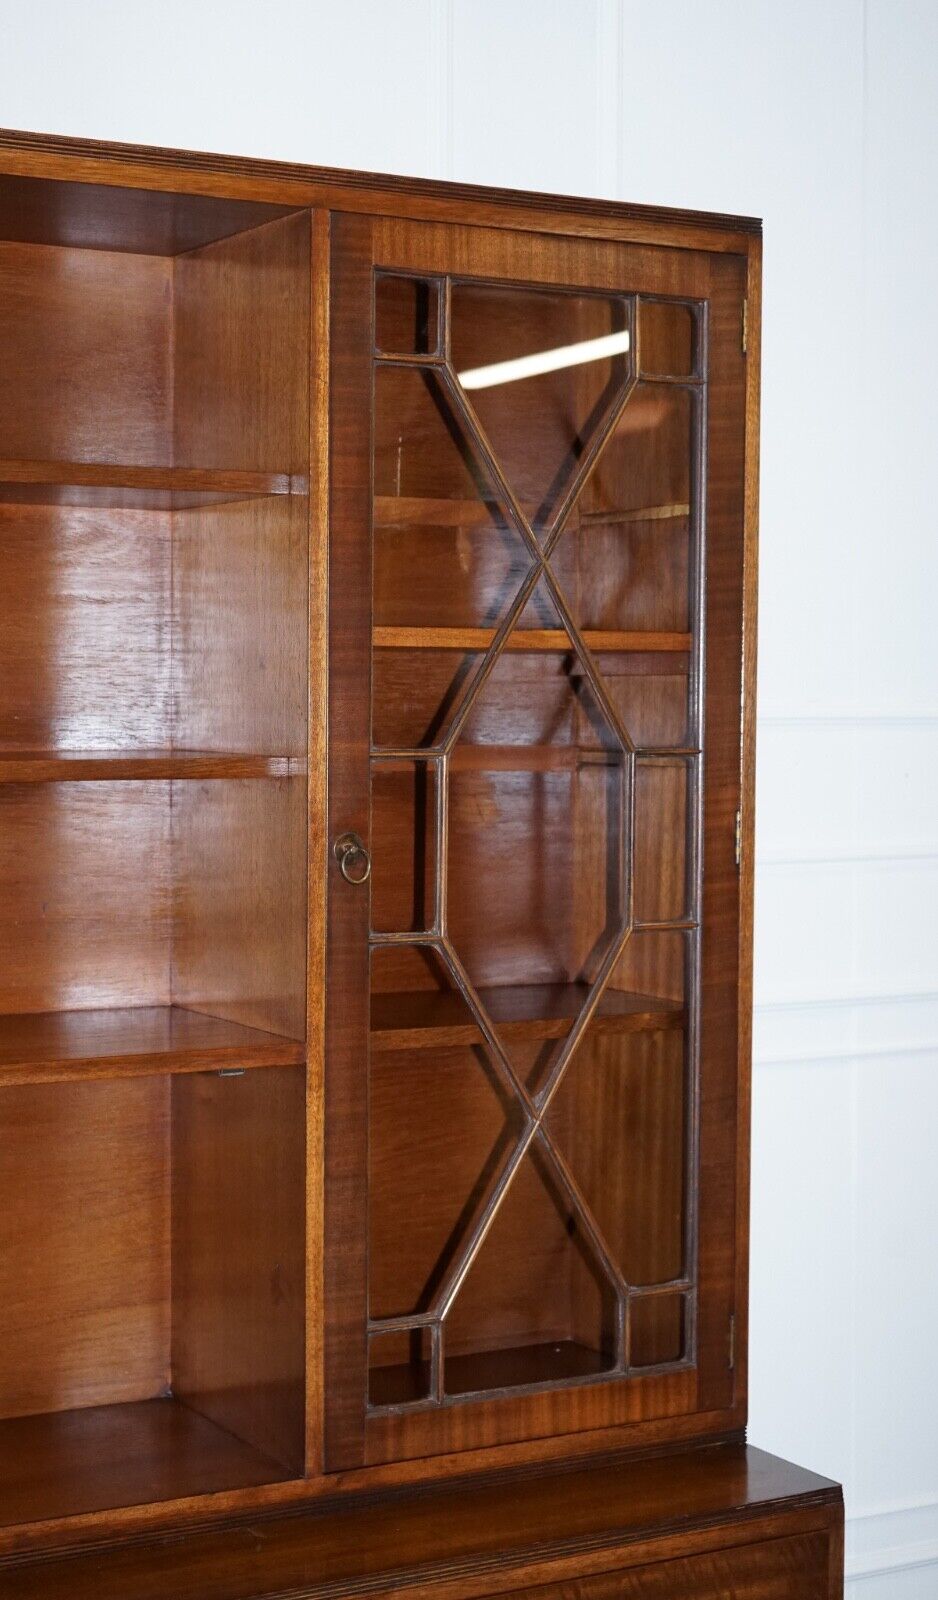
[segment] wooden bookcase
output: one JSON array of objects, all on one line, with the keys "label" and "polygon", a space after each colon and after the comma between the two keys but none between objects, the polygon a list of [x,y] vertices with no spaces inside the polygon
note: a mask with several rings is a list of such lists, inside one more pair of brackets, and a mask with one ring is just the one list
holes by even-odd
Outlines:
[{"label": "wooden bookcase", "polygon": [[8,133],[0,136],[0,1585],[8,1595],[233,1599],[406,1590],[464,1596],[577,1584],[581,1593],[831,1600],[842,1584],[840,1491],[745,1444],[751,862],[760,235],[757,223]]}]

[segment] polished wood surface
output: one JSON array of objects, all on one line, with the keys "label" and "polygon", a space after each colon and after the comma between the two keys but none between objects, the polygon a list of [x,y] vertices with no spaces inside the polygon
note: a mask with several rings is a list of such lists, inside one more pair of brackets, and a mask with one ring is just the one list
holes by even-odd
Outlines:
[{"label": "polished wood surface", "polygon": [[[835,1489],[733,1444],[587,1468],[589,1456],[741,1429],[745,1419],[746,1202],[751,883],[751,708],[740,788],[738,723],[744,562],[747,707],[752,707],[757,364],[738,349],[742,294],[758,336],[759,226],[743,220],[0,132],[0,1097],[6,1110],[0,1156],[0,1584],[10,1594],[234,1600],[386,1590],[704,1597],[732,1588],[747,1600],[834,1599],[843,1560]],[[552,379],[547,409],[514,392],[454,402],[477,472],[444,485],[427,447],[399,468],[405,429],[377,440],[373,566],[369,531],[372,262],[396,271],[380,341],[444,368],[436,333],[453,314],[458,368],[488,359],[486,340],[621,325],[626,300],[636,342],[627,407],[588,372]],[[515,1140],[525,1094],[537,1097],[577,1029],[583,1036],[544,1125],[561,1167],[530,1149],[448,1313],[445,1406],[427,1408],[428,1340],[399,1313],[427,1302]],[[532,513],[595,467],[549,557],[571,607],[563,619],[541,584],[432,782],[418,748],[441,742],[529,564],[514,496]],[[708,385],[707,787],[697,796],[694,420]],[[633,934],[589,1020],[582,1008],[615,917],[608,847],[628,803],[634,810]],[[368,896],[338,874],[330,839],[351,827],[374,851],[373,916],[392,942],[376,950],[369,1019]],[[407,951],[394,937],[442,916],[428,888],[446,861],[453,951]],[[705,817],[703,1006],[696,1011],[692,965],[697,799]],[[617,1335],[611,1269],[635,1283],[627,1314],[633,1376],[610,1372]],[[732,858],[738,805],[744,807],[742,879]],[[562,1163],[599,1231],[588,1238]],[[627,760],[607,733],[610,717],[629,731]],[[433,286],[446,274],[462,286],[445,306]],[[526,1087],[510,1092],[493,1050]]]},{"label": "polished wood surface", "polygon": [[[565,196],[539,194],[202,153],[74,139],[0,129],[0,170],[6,179],[29,178],[31,208],[43,219],[41,239],[55,238],[55,219],[73,207],[80,215],[87,185],[106,185],[97,217],[92,193],[92,228],[75,242],[119,247],[128,231],[131,245],[147,247],[123,221],[127,205],[142,213],[137,190],[145,194],[148,206],[175,203],[181,218],[201,207],[224,220],[219,233],[237,232],[220,201],[238,199],[296,208],[313,206],[379,214],[418,215],[541,232],[648,241],[687,248],[744,253],[762,233],[759,219]],[[0,191],[0,233],[6,223],[13,238],[25,204],[22,184],[14,183]],[[175,228],[156,236],[175,248]],[[192,246],[205,241],[193,237],[183,242]],[[246,226],[261,220],[255,211]]]},{"label": "polished wood surface", "polygon": [[[744,1553],[734,1571],[730,1554],[778,1537],[820,1534],[828,1545],[836,1541],[840,1493],[832,1483],[735,1443],[630,1462],[621,1459],[552,1474],[465,1481],[347,1508],[340,1516],[319,1513],[252,1521],[249,1527],[194,1530],[181,1540],[133,1542],[109,1552],[79,1552],[4,1574],[11,1600],[48,1600],[67,1591],[73,1600],[128,1600],[174,1600],[181,1594],[201,1594],[207,1600],[316,1599],[330,1595],[396,1592],[425,1598],[446,1592],[479,1597],[557,1583],[602,1573],[622,1575],[653,1562],[725,1550],[722,1571],[745,1579],[754,1573]],[[802,1553],[811,1582],[819,1571],[816,1541]],[[799,1600],[833,1600],[834,1587],[794,1592]],[[752,1600],[791,1600],[784,1588]],[[761,1570],[770,1578],[773,1551],[766,1551]]]},{"label": "polished wood surface", "polygon": [[147,467],[105,462],[4,460],[0,462],[0,501],[11,503],[92,505],[129,508],[180,509],[204,503],[223,502],[254,496],[282,495],[305,490],[305,480],[282,473],[227,471],[205,468]]},{"label": "polished wood surface", "polygon": [[175,1006],[143,1007],[0,1015],[0,1087],[23,1083],[67,1083],[85,1079],[138,1077],[161,1073],[241,1070],[303,1063],[304,1051],[300,1041],[254,1029]]},{"label": "polished wood surface", "polygon": [[[714,1193],[734,1180],[735,1128],[731,1100],[706,1127],[702,1160],[711,1197],[698,1238],[703,1261],[696,1298],[682,1263],[698,1251],[694,1120],[697,1116],[684,967],[694,916],[691,901],[694,648],[692,533],[699,375],[692,369],[682,390],[639,373],[634,405],[608,411],[606,434],[594,475],[557,547],[556,570],[608,686],[610,710],[597,709],[590,669],[565,670],[574,642],[541,584],[466,716],[460,706],[514,588],[523,582],[531,561],[485,500],[467,499],[472,477],[452,449],[464,435],[494,483],[511,408],[480,411],[498,437],[480,430],[436,369],[419,391],[413,353],[378,390],[375,443],[374,771],[370,830],[353,822],[374,851],[373,923],[375,943],[369,1096],[371,1229],[368,1265],[372,1399],[363,1421],[354,1347],[365,1320],[365,1260],[335,1236],[331,1296],[337,1314],[335,1380],[327,1389],[327,1463],[352,1467],[363,1428],[366,1463],[624,1422],[719,1409],[735,1419],[725,1282],[715,1262],[733,1262],[732,1208],[717,1225]],[[490,1230],[483,1210],[514,1149],[512,1097],[493,1093],[490,1040],[448,977],[424,975],[406,937],[434,927],[433,885],[445,847],[448,938],[501,1043],[537,1093],[577,1017],[572,1001],[615,920],[603,843],[620,825],[623,757],[601,725],[613,713],[652,762],[634,769],[634,918],[674,931],[635,934],[619,960],[552,1122],[552,1136],[603,1218],[604,1244],[632,1284],[675,1286],[657,1299],[634,1300],[634,1375],[626,1384],[605,1380],[613,1322],[595,1241],[571,1247],[574,1219],[526,1157]],[[373,260],[431,283],[440,273],[602,287],[635,283],[641,293],[702,302],[710,291],[710,259],[549,240],[524,256],[513,236],[384,219],[370,231]],[[340,425],[370,405],[370,293],[352,269],[369,243],[364,225],[344,220],[334,228],[342,265],[342,313],[333,323],[334,416]],[[333,485],[333,566],[350,590],[366,579],[360,498],[370,485],[359,436],[353,437]],[[366,1061],[357,997],[367,982],[361,924],[365,896],[334,890],[359,968],[333,973],[337,1032],[355,1061]],[[733,845],[722,808],[738,805],[738,744],[727,723],[713,726],[720,803],[704,807],[704,859]],[[365,1103],[345,1075],[337,1073],[333,1104],[343,1118],[339,1215],[351,1216],[350,1170]],[[450,1394],[516,1384],[519,1389],[434,1407],[428,1337],[443,1295]],[[707,584],[707,616],[720,609],[724,673],[739,672],[738,595],[718,581]],[[341,719],[366,670],[348,626],[332,666],[333,700]],[[368,781],[365,741],[334,744],[334,780],[348,787],[351,817]],[[714,454],[744,436],[733,415],[712,435],[707,466],[721,487],[733,469]],[[484,1226],[484,1243],[449,1301],[459,1238]],[[728,329],[719,333],[734,403],[744,394],[745,364]],[[712,963],[733,984],[732,946],[708,928]],[[509,504],[526,426],[522,417],[498,496]],[[721,1098],[732,1051],[712,1073],[709,1107]],[[630,1192],[602,1185],[609,1168],[632,1173]],[[453,357],[463,367],[489,355],[485,343]],[[422,766],[416,748],[438,748],[446,765]],[[436,821],[441,782],[449,792],[443,836]],[[723,561],[732,568],[740,555],[727,532]],[[637,632],[620,628],[626,592]],[[724,282],[742,306],[734,263]],[[722,904],[732,904],[736,886],[721,880]],[[568,448],[560,421],[550,451]],[[671,359],[661,337],[649,360]]]},{"label": "polished wood surface", "polygon": [[118,781],[106,783],[0,784],[0,1011],[11,1013],[169,1005],[171,930],[169,868],[169,782]]},{"label": "polished wood surface", "polygon": [[305,1290],[304,1210],[305,1192],[304,1070],[296,1068],[226,1078],[210,1075],[174,1079],[172,1086],[172,1378],[174,1395],[226,1431],[282,1465],[286,1474],[301,1475],[304,1464],[305,1430],[304,1403]]},{"label": "polished wood surface", "polygon": [[[168,1174],[169,1095],[166,1080],[151,1078],[119,1083],[72,1082],[10,1087],[1,1091],[0,1201],[0,1418],[152,1397],[164,1393],[169,1383],[169,1270],[170,1214]],[[0,1433],[0,1463],[11,1487],[15,1486],[17,1463]]]},{"label": "polished wood surface", "polygon": [[[237,1486],[262,1485],[284,1474],[278,1464],[176,1400],[161,1398],[136,1403],[100,1405],[0,1422],[0,1529],[92,1511],[104,1511],[113,1506],[214,1493]],[[19,1581],[0,1567],[0,1586]]]},{"label": "polished wood surface", "polygon": [[305,772],[306,758],[203,750],[145,749],[132,752],[96,750],[34,751],[5,751],[0,754],[0,783],[109,782],[132,779],[151,781],[158,779],[236,779],[298,776]]},{"label": "polished wood surface", "polygon": [[[374,642],[377,649],[428,649],[470,651],[482,651],[490,647],[495,635],[495,629],[403,628],[379,627],[374,630]],[[689,650],[691,639],[687,633],[629,633],[612,630],[585,630],[584,637],[586,644],[595,651],[616,651],[621,650],[679,652]],[[510,636],[506,648],[512,651],[568,651],[572,648],[569,636],[561,630],[524,628]]]}]

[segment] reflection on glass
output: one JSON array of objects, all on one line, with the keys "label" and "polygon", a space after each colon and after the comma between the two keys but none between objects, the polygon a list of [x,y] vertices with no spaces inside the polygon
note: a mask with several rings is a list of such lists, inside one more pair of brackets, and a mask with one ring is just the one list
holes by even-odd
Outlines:
[{"label": "reflection on glass", "polygon": [[629,372],[629,305],[626,299],[457,283],[452,288],[451,357],[457,373],[467,376],[469,398],[514,495],[538,536],[548,532],[575,482],[581,462],[623,388]]}]

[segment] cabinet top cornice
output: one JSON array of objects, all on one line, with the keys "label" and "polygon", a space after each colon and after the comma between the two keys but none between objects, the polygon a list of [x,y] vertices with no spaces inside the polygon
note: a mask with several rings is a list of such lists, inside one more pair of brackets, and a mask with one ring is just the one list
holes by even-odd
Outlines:
[{"label": "cabinet top cornice", "polygon": [[375,211],[430,221],[447,221],[614,238],[692,248],[748,253],[762,229],[761,219],[591,198],[566,196],[158,147],[76,139],[0,128],[0,190],[6,179],[44,180],[234,199],[293,209],[316,205],[338,210]]}]

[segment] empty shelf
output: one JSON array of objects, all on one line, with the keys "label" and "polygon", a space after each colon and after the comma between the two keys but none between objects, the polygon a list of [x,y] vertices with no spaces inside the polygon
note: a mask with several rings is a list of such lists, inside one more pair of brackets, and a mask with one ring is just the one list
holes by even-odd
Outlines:
[{"label": "empty shelf", "polygon": [[[482,651],[491,646],[496,630],[492,628],[458,627],[404,627],[378,626],[373,629],[373,645],[379,649]],[[686,652],[691,648],[692,634],[685,632],[584,630],[582,638],[591,651]],[[508,637],[505,648],[514,652],[570,652],[573,648],[571,639],[563,629],[530,629],[516,628]]]},{"label": "empty shelf", "polygon": [[0,1527],[276,1482],[291,1477],[283,1467],[176,1400],[158,1399],[0,1420]]},{"label": "empty shelf", "polygon": [[0,783],[29,783],[179,779],[235,779],[297,776],[306,773],[306,758],[247,753],[154,749],[136,750],[0,751]]},{"label": "empty shelf", "polygon": [[175,1006],[52,1012],[0,1016],[0,1085],[140,1076],[152,1074],[254,1068],[299,1064],[305,1061],[304,1042]]},{"label": "empty shelf", "polygon": [[[371,1003],[371,1049],[381,1051],[470,1046],[481,1042],[482,1035],[458,992],[429,992],[375,993]],[[552,985],[508,986],[480,990],[480,999],[501,1038],[509,1040],[563,1039],[587,998],[588,988],[583,984]],[[646,1032],[683,1027],[685,1010],[681,1001],[606,989],[590,1025],[594,1033]]]},{"label": "empty shelf", "polygon": [[169,467],[65,461],[16,460],[0,460],[0,502],[166,509],[184,509],[191,506],[272,495],[308,492],[307,480],[287,474],[188,467]]}]

